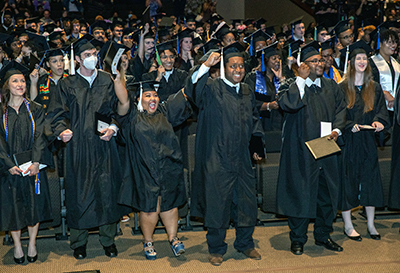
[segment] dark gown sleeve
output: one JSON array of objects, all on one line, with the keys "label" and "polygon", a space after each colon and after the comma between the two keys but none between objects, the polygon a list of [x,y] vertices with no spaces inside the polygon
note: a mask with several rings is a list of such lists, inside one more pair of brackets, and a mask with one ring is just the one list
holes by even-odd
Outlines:
[{"label": "dark gown sleeve", "polygon": [[35,110],[32,109],[34,119],[35,123],[35,130],[34,141],[32,149],[32,162],[48,163],[46,159],[44,158],[46,146],[46,142],[44,134],[44,129],[45,119],[44,110],[42,106],[36,105]]},{"label": "dark gown sleeve", "polygon": [[16,165],[9,155],[8,154],[8,150],[6,141],[2,134],[0,134],[0,174],[1,174],[8,171],[8,170]]},{"label": "dark gown sleeve", "polygon": [[47,120],[50,124],[51,130],[55,136],[59,136],[61,132],[69,128],[70,113],[69,113],[67,88],[65,85],[65,81],[61,80],[59,83],[53,98],[50,103],[47,116]]},{"label": "dark gown sleeve", "polygon": [[305,106],[305,101],[302,100],[300,96],[300,92],[296,83],[295,78],[294,78],[287,81],[283,84],[280,86],[278,96],[278,102],[279,106],[283,111],[292,113],[296,112]]},{"label": "dark gown sleeve", "polygon": [[390,124],[390,123],[388,111],[386,105],[384,95],[381,86],[376,82],[374,82],[375,88],[375,108],[374,106],[375,115],[373,119],[373,122],[377,121],[383,124],[385,128],[391,125]]},{"label": "dark gown sleeve", "polygon": [[[256,81],[255,73],[250,73],[248,74],[247,74],[244,80],[244,83],[248,84],[253,90],[255,89]],[[256,107],[260,110],[264,102],[259,100],[255,100]]]},{"label": "dark gown sleeve", "polygon": [[182,92],[183,91],[178,91],[178,92],[169,96],[167,100],[160,104],[159,106],[166,114],[167,119],[172,125],[174,127],[178,126],[190,117],[192,113],[192,110],[190,104],[185,98]]},{"label": "dark gown sleeve", "polygon": [[346,123],[346,113],[347,105],[345,101],[345,97],[343,92],[338,85],[334,80],[330,80],[328,79],[331,85],[329,90],[333,91],[335,94],[335,117],[333,120],[332,125],[332,129],[338,129],[342,131],[345,129]]},{"label": "dark gown sleeve", "polygon": [[201,108],[203,103],[204,103],[204,95],[206,91],[206,85],[209,79],[209,72],[206,73],[201,77],[198,80],[194,85],[192,81],[192,76],[195,72],[199,70],[200,66],[197,66],[192,69],[189,74],[186,80],[185,89],[185,93],[190,101],[195,104],[198,108]]},{"label": "dark gown sleeve", "polygon": [[380,75],[379,71],[377,67],[372,59],[369,59],[369,62],[371,67],[373,78],[374,81],[378,83],[380,83]]}]

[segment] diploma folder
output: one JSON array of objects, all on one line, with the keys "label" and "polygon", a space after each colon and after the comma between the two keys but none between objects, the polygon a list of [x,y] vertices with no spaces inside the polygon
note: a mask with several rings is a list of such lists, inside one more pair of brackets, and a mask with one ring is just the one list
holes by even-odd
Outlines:
[{"label": "diploma folder", "polygon": [[112,120],[111,117],[95,112],[95,134],[99,135],[99,136],[103,135],[101,132],[102,130],[107,129],[110,125]]},{"label": "diploma folder", "polygon": [[307,147],[310,151],[316,160],[333,154],[341,151],[335,140],[331,139],[332,140],[328,140],[329,136],[326,136],[319,138],[306,142],[305,143]]},{"label": "diploma folder", "polygon": [[[29,151],[20,152],[22,153],[13,154],[14,161],[17,167],[21,169],[24,172],[20,174],[22,175],[20,176],[26,176],[30,173],[29,172],[25,174],[23,173],[31,166],[32,162],[32,150],[27,150]],[[44,164],[43,164],[39,164],[39,170],[40,170],[44,168],[48,166]]]}]

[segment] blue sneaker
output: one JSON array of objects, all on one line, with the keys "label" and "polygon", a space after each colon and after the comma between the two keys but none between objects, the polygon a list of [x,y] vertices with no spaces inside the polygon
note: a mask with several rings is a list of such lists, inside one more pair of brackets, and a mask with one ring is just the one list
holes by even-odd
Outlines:
[{"label": "blue sneaker", "polygon": [[185,253],[185,249],[183,243],[179,240],[180,239],[176,237],[171,240],[173,241],[170,241],[170,245],[173,252],[176,257],[180,256],[181,254]]},{"label": "blue sneaker", "polygon": [[146,258],[146,259],[151,260],[155,260],[157,255],[156,251],[152,242],[146,242],[148,243],[144,243],[144,245],[143,245]]}]

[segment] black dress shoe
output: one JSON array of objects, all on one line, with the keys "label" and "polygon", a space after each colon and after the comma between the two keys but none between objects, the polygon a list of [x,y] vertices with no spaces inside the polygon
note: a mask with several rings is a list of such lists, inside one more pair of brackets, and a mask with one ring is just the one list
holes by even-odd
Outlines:
[{"label": "black dress shoe", "polygon": [[86,258],[87,254],[86,253],[86,245],[82,246],[81,246],[75,249],[74,250],[74,257],[77,259],[82,259]]},{"label": "black dress shoe", "polygon": [[28,255],[27,257],[27,261],[31,263],[35,262],[37,260],[38,256],[37,253],[36,255],[32,257]]},{"label": "black dress shoe", "polygon": [[323,242],[319,241],[316,240],[315,243],[316,245],[323,246],[327,249],[330,250],[339,252],[343,251],[343,248],[335,242],[330,238],[326,240],[328,241]]},{"label": "black dress shoe", "polygon": [[118,254],[118,252],[115,244],[110,245],[112,246],[104,247],[103,245],[103,247],[105,251],[105,255],[109,257],[116,257]]},{"label": "black dress shoe", "polygon": [[356,236],[349,236],[346,232],[345,230],[344,233],[349,239],[356,241],[362,241],[362,237],[360,235]]},{"label": "black dress shoe", "polygon": [[371,234],[368,230],[368,233],[371,239],[377,240],[381,240],[381,238],[380,234]]},{"label": "black dress shoe", "polygon": [[20,264],[24,263],[25,259],[25,256],[23,256],[19,258],[15,258],[14,256],[14,262],[18,264]]},{"label": "black dress shoe", "polygon": [[291,243],[291,252],[296,255],[302,255],[303,253],[303,246],[304,244],[300,242],[295,241]]}]

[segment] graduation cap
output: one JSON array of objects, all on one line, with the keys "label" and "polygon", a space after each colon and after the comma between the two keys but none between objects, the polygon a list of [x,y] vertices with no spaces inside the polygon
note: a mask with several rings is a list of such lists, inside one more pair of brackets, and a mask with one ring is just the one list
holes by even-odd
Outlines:
[{"label": "graduation cap", "polygon": [[276,38],[279,40],[281,38],[286,38],[286,37],[285,33],[281,32],[276,34]]},{"label": "graduation cap", "polygon": [[223,17],[216,13],[214,13],[208,21],[212,26],[215,22],[220,21],[224,19]]},{"label": "graduation cap", "polygon": [[141,20],[143,25],[145,25],[147,22],[150,26],[151,22],[150,13],[150,5],[148,6],[147,7],[142,14],[142,20]]},{"label": "graduation cap", "polygon": [[2,88],[5,82],[13,75],[19,74],[23,74],[26,77],[29,73],[30,72],[28,68],[25,66],[19,63],[14,60],[12,60],[0,70],[0,88]]},{"label": "graduation cap", "polygon": [[389,27],[394,27],[395,23],[391,21],[386,21],[377,26],[375,30],[370,33],[370,37],[377,40],[377,44],[376,49],[379,50],[380,44],[380,34],[387,29],[391,28]]},{"label": "graduation cap", "polygon": [[326,42],[321,43],[321,51],[327,50],[328,49],[332,49],[333,51],[334,46],[334,42],[332,38],[329,39],[325,41]]},{"label": "graduation cap", "polygon": [[90,34],[91,34],[96,30],[101,30],[105,31],[110,28],[111,24],[104,21],[105,20],[99,20],[101,21],[97,21],[90,26],[89,27],[90,31],[87,32]]},{"label": "graduation cap", "polygon": [[254,19],[247,19],[242,23],[247,26],[255,24],[254,23]]},{"label": "graduation cap", "polygon": [[40,22],[40,18],[38,17],[34,17],[32,18],[27,18],[25,21],[26,24],[36,23],[36,24]]},{"label": "graduation cap", "polygon": [[65,55],[65,51],[61,49],[57,48],[55,49],[50,49],[46,51],[45,52],[44,54],[46,58],[46,60],[49,60],[50,57],[61,56],[59,55],[63,56]]},{"label": "graduation cap", "polygon": [[290,23],[292,30],[292,39],[294,36],[294,32],[295,26],[301,23],[302,23],[303,16],[299,17],[290,22]]},{"label": "graduation cap", "polygon": [[204,24],[200,21],[201,22],[197,21],[196,22],[196,28],[199,28],[204,26]]},{"label": "graduation cap", "polygon": [[201,36],[199,35],[197,35],[193,40],[193,46],[200,45],[198,44],[203,44],[204,42]]},{"label": "graduation cap", "polygon": [[152,80],[148,80],[150,81],[143,81],[135,82],[128,85],[130,86],[139,87],[138,91],[137,92],[137,96],[139,97],[139,101],[137,105],[137,109],[141,112],[145,111],[144,110],[142,104],[142,96],[143,92],[150,91],[156,91],[154,87],[154,84],[159,84],[159,82]]},{"label": "graduation cap", "polygon": [[246,48],[240,43],[239,42],[235,42],[221,49],[221,53],[220,70],[221,79],[224,79],[225,77],[224,60],[228,61],[230,58],[235,57],[244,57],[243,51],[244,52]]},{"label": "graduation cap", "polygon": [[160,28],[164,27],[165,28],[170,28],[172,27],[174,22],[174,18],[168,17],[163,17],[159,23],[158,26]]},{"label": "graduation cap", "polygon": [[261,26],[261,25],[266,23],[267,21],[267,20],[261,17],[262,18],[260,18],[255,22],[255,26],[259,29]]},{"label": "graduation cap", "polygon": [[273,36],[274,33],[275,35],[275,26],[273,25],[274,26],[270,26],[265,29],[265,33],[271,37]]},{"label": "graduation cap", "polygon": [[270,36],[260,29],[259,29],[243,39],[244,42],[250,44],[250,48],[249,49],[250,55],[253,56],[254,52],[254,43],[260,41],[264,41],[266,42],[270,37]]},{"label": "graduation cap", "polygon": [[299,65],[307,59],[315,55],[319,55],[320,44],[316,41],[312,41],[304,46],[305,47],[299,47],[299,48],[296,52],[292,52],[296,54],[297,54],[297,61],[298,65]]},{"label": "graduation cap", "polygon": [[180,52],[179,44],[179,40],[183,39],[184,38],[190,37],[193,38],[193,35],[194,31],[190,29],[187,29],[186,27],[186,29],[177,33],[176,37],[178,38],[176,39],[177,51],[178,55]]},{"label": "graduation cap", "polygon": [[33,41],[40,47],[44,50],[46,50],[50,49],[49,45],[48,45],[46,37],[42,35],[38,35],[38,34],[27,31],[26,33],[28,34],[29,40],[31,40]]},{"label": "graduation cap", "polygon": [[99,56],[101,60],[103,60],[108,69],[113,73],[111,74],[117,74],[116,70],[119,70],[119,63],[121,56],[125,53],[130,50],[129,48],[122,44],[119,44],[113,41],[108,41],[108,43],[107,41],[101,50],[100,49]]},{"label": "graduation cap", "polygon": [[243,19],[232,19],[231,22],[232,20],[232,24],[234,27],[236,23],[237,23],[241,24],[242,20]]},{"label": "graduation cap", "polygon": [[304,42],[302,40],[298,40],[290,43],[288,43],[282,48],[286,49],[288,53],[288,57],[291,57],[293,52],[297,51]]},{"label": "graduation cap", "polygon": [[70,58],[70,62],[71,66],[70,71],[70,75],[75,75],[75,64],[74,62],[75,58],[75,54],[79,56],[82,52],[95,48],[93,44],[89,42],[94,37],[90,36],[92,35],[86,34],[78,40],[70,45],[70,51],[71,49]]},{"label": "graduation cap", "polygon": [[97,50],[101,49],[106,44],[103,42],[93,38],[91,41],[90,39],[90,43],[93,44],[94,48],[95,46]]},{"label": "graduation cap", "polygon": [[367,55],[367,58],[372,51],[372,50],[370,46],[362,40],[358,40],[358,41],[350,45],[345,48],[341,49],[340,51],[343,56],[346,56],[345,59],[344,73],[348,72],[347,71],[347,66],[348,60],[350,60],[358,54],[360,54],[362,53]]},{"label": "graduation cap", "polygon": [[18,39],[18,34],[14,32],[13,32],[9,34],[7,38],[7,36],[2,36],[7,39],[5,40],[8,47],[10,47],[12,43],[18,40],[17,37]]},{"label": "graduation cap", "polygon": [[47,24],[43,26],[43,28],[44,32],[51,33],[57,28],[57,27],[58,26],[53,23],[49,23],[51,24]]},{"label": "graduation cap", "polygon": [[275,55],[279,55],[278,51],[276,50],[277,46],[279,43],[277,40],[276,42],[264,48],[257,51],[256,52],[256,57],[259,58],[261,57],[261,71],[264,72],[265,72],[265,58],[268,58]]},{"label": "graduation cap", "polygon": [[221,41],[215,38],[211,38],[211,39],[207,41],[204,45],[199,48],[199,49],[203,51],[203,54],[205,54],[211,50],[214,49],[220,49],[220,45]]},{"label": "graduation cap", "polygon": [[340,21],[334,26],[334,27],[332,31],[335,36],[336,34],[336,37],[339,37],[340,33],[344,32],[350,29],[349,25],[348,27],[349,21],[348,19]]},{"label": "graduation cap", "polygon": [[218,38],[216,39],[222,40],[225,35],[232,32],[229,28],[229,27],[225,22],[221,22],[217,27],[215,31],[212,35],[212,36]]}]

